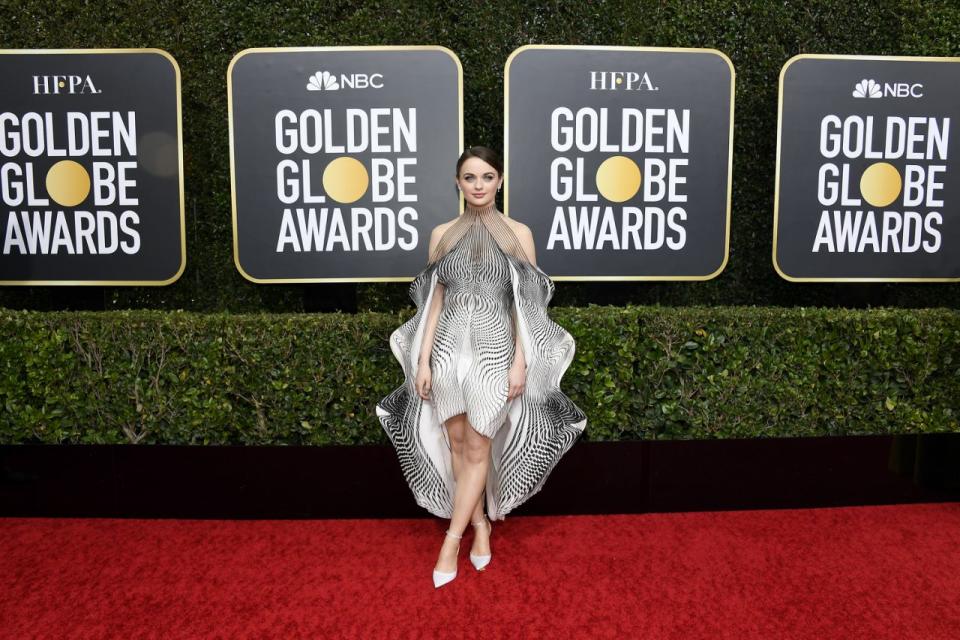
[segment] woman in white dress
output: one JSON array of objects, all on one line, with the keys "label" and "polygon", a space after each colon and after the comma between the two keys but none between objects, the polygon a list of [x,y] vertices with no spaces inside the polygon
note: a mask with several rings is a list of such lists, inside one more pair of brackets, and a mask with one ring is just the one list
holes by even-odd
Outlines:
[{"label": "woman in white dress", "polygon": [[469,522],[475,529],[469,558],[477,570],[484,570],[491,559],[491,519],[500,519],[539,491],[553,467],[586,427],[586,416],[559,388],[559,383],[575,352],[573,337],[548,317],[546,309],[555,288],[551,279],[536,266],[534,241],[529,228],[497,211],[494,198],[503,185],[502,164],[495,151],[485,147],[470,147],[457,161],[456,183],[465,200],[465,212],[431,232],[428,266],[411,282],[410,292],[418,312],[391,335],[391,348],[404,370],[405,384],[380,401],[375,410],[399,455],[402,469],[418,503],[436,515],[451,518],[432,576],[436,588],[456,578],[459,541]]}]

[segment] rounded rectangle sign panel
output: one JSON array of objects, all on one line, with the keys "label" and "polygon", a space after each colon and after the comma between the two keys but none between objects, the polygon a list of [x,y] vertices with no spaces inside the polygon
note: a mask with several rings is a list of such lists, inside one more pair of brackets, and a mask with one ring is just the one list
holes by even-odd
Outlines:
[{"label": "rounded rectangle sign panel", "polygon": [[729,246],[734,83],[735,73],[729,58],[717,50],[607,46],[527,45],[512,52],[505,66],[505,213],[527,224],[534,234],[538,264],[556,280],[705,280],[717,276],[727,264]]},{"label": "rounded rectangle sign panel", "polygon": [[227,71],[230,133],[234,253],[236,267],[245,278],[258,283],[408,281],[425,266],[431,228],[456,216],[459,210],[454,171],[462,145],[462,66],[451,50],[438,46],[359,46],[252,49],[239,52]]},{"label": "rounded rectangle sign panel", "polygon": [[957,127],[960,116],[960,58],[937,58],[833,55],[797,55],[783,66],[780,76],[776,183],[772,264],[781,277],[791,281],[960,281],[960,181],[951,159],[957,154]]},{"label": "rounded rectangle sign panel", "polygon": [[0,75],[4,87],[0,103],[0,285],[167,285],[181,277],[186,261],[182,156],[180,69],[171,55],[159,49],[68,49],[62,50],[0,50]]}]

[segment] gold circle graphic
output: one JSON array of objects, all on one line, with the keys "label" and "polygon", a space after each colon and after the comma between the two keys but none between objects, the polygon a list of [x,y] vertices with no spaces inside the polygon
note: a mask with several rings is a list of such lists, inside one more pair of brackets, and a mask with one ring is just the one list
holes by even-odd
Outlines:
[{"label": "gold circle graphic", "polygon": [[613,202],[623,202],[633,197],[639,190],[642,179],[640,168],[634,161],[625,156],[613,156],[606,159],[599,167],[596,174],[596,184],[601,195],[606,199]]},{"label": "gold circle graphic", "polygon": [[50,197],[58,204],[65,207],[73,207],[78,205],[86,199],[90,191],[91,181],[88,173],[83,166],[73,160],[63,160],[54,164],[49,170],[46,177],[46,190]]},{"label": "gold circle graphic", "polygon": [[901,176],[894,166],[885,162],[877,162],[868,167],[863,173],[860,182],[860,191],[866,201],[874,207],[885,207],[894,202],[901,192],[902,184]]},{"label": "gold circle graphic", "polygon": [[344,156],[335,159],[328,164],[324,171],[322,180],[324,191],[333,199],[341,203],[350,203],[354,202],[364,195],[369,183],[369,177],[366,169],[360,161],[352,157]]}]

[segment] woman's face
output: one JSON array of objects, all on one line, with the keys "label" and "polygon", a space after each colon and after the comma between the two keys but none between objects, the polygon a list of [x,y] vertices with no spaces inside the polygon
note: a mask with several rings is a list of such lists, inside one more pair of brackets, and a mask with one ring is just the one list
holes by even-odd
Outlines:
[{"label": "woman's face", "polygon": [[466,202],[470,205],[477,208],[483,208],[494,202],[496,194],[502,183],[502,178],[494,167],[479,158],[471,157],[465,160],[461,166],[457,184],[464,195]]}]

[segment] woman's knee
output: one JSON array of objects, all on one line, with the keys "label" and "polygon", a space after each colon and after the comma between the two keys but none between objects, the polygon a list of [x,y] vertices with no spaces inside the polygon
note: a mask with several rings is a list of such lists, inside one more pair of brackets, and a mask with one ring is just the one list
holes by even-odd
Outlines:
[{"label": "woman's knee", "polygon": [[451,451],[454,455],[462,455],[465,447],[465,433],[467,426],[466,414],[462,413],[450,418],[445,422],[449,436]]},{"label": "woman's knee", "polygon": [[464,453],[465,459],[468,463],[475,464],[483,463],[488,459],[490,448],[490,439],[476,431],[473,427],[468,424],[466,429],[466,433],[464,439]]}]

